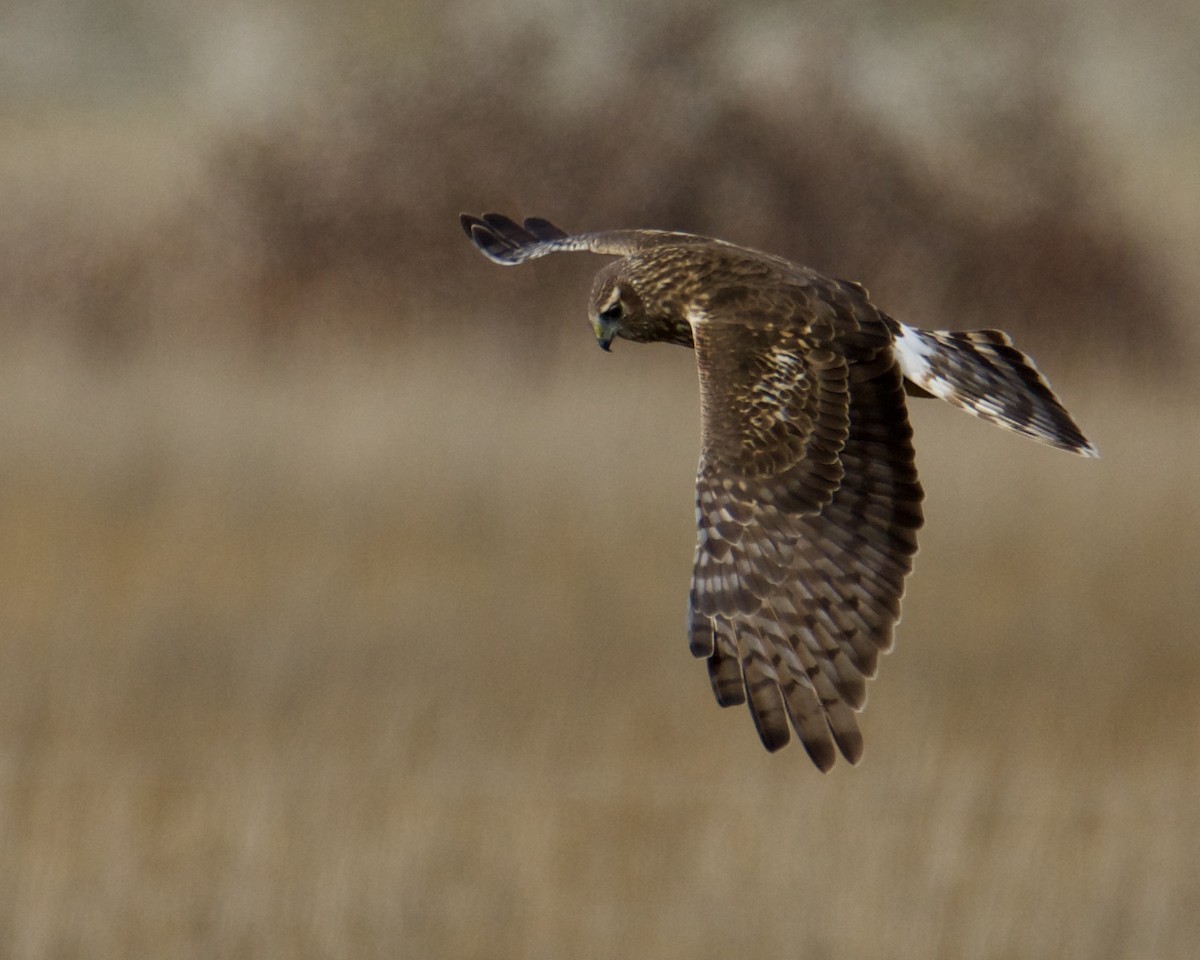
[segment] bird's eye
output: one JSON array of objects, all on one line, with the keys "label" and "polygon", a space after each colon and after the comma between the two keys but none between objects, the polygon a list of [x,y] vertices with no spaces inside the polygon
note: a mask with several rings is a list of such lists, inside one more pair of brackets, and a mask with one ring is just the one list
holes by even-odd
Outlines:
[{"label": "bird's eye", "polygon": [[624,312],[624,306],[620,299],[617,299],[602,311],[600,312],[599,316],[608,321],[615,321],[620,320]]}]

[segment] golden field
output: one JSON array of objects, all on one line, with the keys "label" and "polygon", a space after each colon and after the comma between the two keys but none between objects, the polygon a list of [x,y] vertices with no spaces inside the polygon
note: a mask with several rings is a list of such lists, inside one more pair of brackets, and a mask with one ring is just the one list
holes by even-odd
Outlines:
[{"label": "golden field", "polygon": [[498,365],[488,344],[430,340],[379,352],[316,344],[261,363],[232,350],[153,351],[98,363],[53,340],[20,343],[0,360],[2,556],[0,634],[0,955],[7,957],[703,957],[752,956],[1157,958],[1189,956],[1200,938],[1200,647],[1196,645],[1200,444],[1193,399],[1080,365],[1053,378],[1104,457],[1090,462],[1017,439],[932,401],[914,405],[929,517],[895,652],[884,660],[864,718],[865,761],[820,776],[795,745],[772,757],[760,749],[748,715],[714,705],[702,665],[688,656],[682,621],[692,546],[691,486],[698,424],[692,357],[684,350],[623,345],[603,357],[581,321],[539,365]]},{"label": "golden field", "polygon": [[[1190,5],[1153,3],[805,4],[600,0],[587,6],[511,0],[364,0],[341,6],[249,0],[209,5],[130,0],[107,6],[15,0],[0,25],[0,692],[0,960],[255,958],[1046,960],[1191,960],[1200,942],[1200,403],[1198,22]],[[685,638],[699,419],[694,359],[684,349],[623,344],[601,355],[583,318],[595,258],[557,258],[509,272],[483,261],[458,231],[457,214],[495,209],[580,230],[651,226],[712,234],[862,281],[896,318],[927,328],[1004,327],[1035,357],[1103,456],[1092,462],[1031,443],[929,400],[912,404],[928,517],[894,652],[884,659],[864,716],[865,760],[821,776],[797,745],[767,756],[744,709],[720,711]]]}]

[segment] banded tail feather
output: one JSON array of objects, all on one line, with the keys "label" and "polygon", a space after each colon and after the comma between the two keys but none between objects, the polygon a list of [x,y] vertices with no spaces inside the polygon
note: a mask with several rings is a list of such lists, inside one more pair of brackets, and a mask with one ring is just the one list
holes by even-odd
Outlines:
[{"label": "banded tail feather", "polygon": [[1027,355],[1014,347],[1010,336],[999,330],[956,331],[928,331],[897,323],[895,351],[905,378],[926,394],[941,398],[985,420],[1044,443],[1087,457],[1099,457],[1098,449],[1084,435]]}]

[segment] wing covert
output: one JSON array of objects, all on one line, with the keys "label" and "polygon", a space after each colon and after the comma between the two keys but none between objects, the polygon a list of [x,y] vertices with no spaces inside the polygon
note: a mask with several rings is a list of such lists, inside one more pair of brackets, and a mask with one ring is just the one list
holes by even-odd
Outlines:
[{"label": "wing covert", "polygon": [[849,429],[849,398],[846,360],[806,334],[805,329],[711,318],[692,323],[701,390],[702,418],[702,452],[697,481],[698,546],[693,589],[695,610],[706,617],[734,611],[747,614],[757,610],[770,585],[787,577],[790,555],[782,548],[795,533],[795,517],[818,512],[830,499],[842,479],[841,451]]}]

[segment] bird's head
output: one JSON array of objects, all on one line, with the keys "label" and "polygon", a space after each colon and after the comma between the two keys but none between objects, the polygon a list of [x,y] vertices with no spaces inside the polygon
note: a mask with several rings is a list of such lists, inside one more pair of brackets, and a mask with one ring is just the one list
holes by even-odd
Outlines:
[{"label": "bird's head", "polygon": [[638,335],[644,320],[642,300],[633,282],[622,275],[622,262],[617,261],[604,268],[596,277],[589,305],[589,316],[598,344],[607,352],[616,336],[636,340],[648,338]]},{"label": "bird's head", "polygon": [[588,312],[597,341],[603,350],[609,350],[613,340],[618,337],[636,342],[669,341],[691,346],[692,342],[690,326],[672,297],[653,283],[647,284],[645,276],[630,268],[629,259],[623,259],[610,264],[600,271],[593,286]]}]

